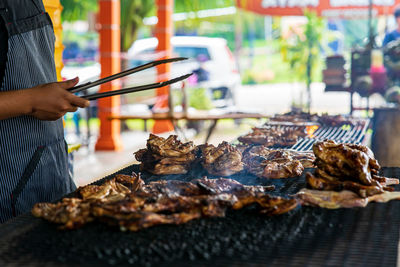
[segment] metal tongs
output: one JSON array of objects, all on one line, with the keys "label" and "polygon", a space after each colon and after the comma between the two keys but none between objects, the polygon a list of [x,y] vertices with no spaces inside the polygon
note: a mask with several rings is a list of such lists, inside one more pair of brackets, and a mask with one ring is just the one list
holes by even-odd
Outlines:
[{"label": "metal tongs", "polygon": [[[153,61],[149,63],[132,68],[110,76],[91,82],[76,86],[71,88],[67,90],[72,93],[76,93],[107,82],[141,71],[162,64],[180,61],[188,59],[184,57],[177,57],[168,59]],[[89,95],[81,96],[88,100],[95,100],[100,98],[118,95],[147,90],[163,87],[183,80],[187,78],[194,73],[190,73],[185,75],[169,80],[162,82],[155,83],[126,88],[112,91],[97,93]]]}]

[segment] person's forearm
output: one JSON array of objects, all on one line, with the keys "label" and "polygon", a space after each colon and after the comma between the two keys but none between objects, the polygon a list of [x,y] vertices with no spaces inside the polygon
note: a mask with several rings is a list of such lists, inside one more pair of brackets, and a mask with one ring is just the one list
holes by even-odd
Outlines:
[{"label": "person's forearm", "polygon": [[25,90],[18,90],[12,91],[0,92],[0,120],[6,119],[23,115],[28,115],[32,113],[32,106],[30,92],[29,88]]}]

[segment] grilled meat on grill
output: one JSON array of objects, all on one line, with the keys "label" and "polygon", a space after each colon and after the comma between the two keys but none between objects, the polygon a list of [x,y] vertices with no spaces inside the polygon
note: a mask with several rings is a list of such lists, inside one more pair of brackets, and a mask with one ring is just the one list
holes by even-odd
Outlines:
[{"label": "grilled meat on grill", "polygon": [[304,112],[299,112],[294,111],[283,114],[277,114],[273,116],[275,117],[270,118],[270,121],[275,122],[290,122],[294,124],[300,124],[308,122],[317,122],[318,120],[318,115]]},{"label": "grilled meat on grill", "polygon": [[78,189],[80,194],[84,200],[88,200],[93,199],[109,202],[111,201],[115,201],[123,199],[127,194],[131,193],[131,190],[122,184],[123,183],[116,182],[116,179],[113,179],[106,182],[101,186],[93,185],[89,185],[82,188]]},{"label": "grilled meat on grill", "polygon": [[150,137],[147,141],[147,148],[157,154],[161,156],[168,157],[183,157],[195,149],[195,145],[191,142],[183,143],[178,140],[176,135],[171,135],[166,139],[157,136],[150,133]]},{"label": "grilled meat on grill", "polygon": [[331,127],[339,127],[345,125],[349,125],[354,126],[360,123],[360,119],[354,118],[354,117],[339,115],[333,115],[323,114],[319,116],[318,117],[318,122],[324,125]]},{"label": "grilled meat on grill", "polygon": [[[269,196],[266,192],[272,187],[256,186],[247,186],[230,179],[209,179],[205,178],[194,180],[190,182],[176,181],[158,181],[145,184],[139,175],[134,174],[130,179],[126,176],[118,176],[98,187],[88,186],[79,189],[82,199],[72,198],[64,198],[61,202],[53,204],[49,203],[39,203],[34,206],[32,213],[36,216],[61,225],[64,228],[73,229],[81,226],[88,222],[97,221],[120,227],[120,229],[134,231],[160,224],[181,224],[200,217],[223,217],[227,209],[239,209],[249,205],[255,205],[261,213],[269,215],[281,214],[289,211],[297,206],[297,200]],[[125,198],[119,199],[112,198],[113,194],[125,194]],[[104,193],[100,194],[98,192],[109,192],[108,196]],[[131,193],[126,193],[127,188]]]},{"label": "grilled meat on grill", "polygon": [[299,160],[294,160],[289,151],[269,149],[263,146],[255,146],[248,151],[244,156],[245,169],[251,173],[259,177],[268,178],[286,178],[298,176],[302,174],[304,168]]},{"label": "grilled meat on grill", "polygon": [[165,196],[169,197],[180,196],[195,196],[199,195],[204,194],[204,190],[196,185],[197,184],[176,180],[161,180],[157,181],[154,181],[147,184],[143,187],[143,191],[153,196]]},{"label": "grilled meat on grill", "polygon": [[391,184],[398,184],[398,179],[382,177],[377,175],[379,171],[380,167],[371,150],[365,146],[352,144],[338,144],[333,141],[329,140],[322,142],[316,142],[312,148],[316,156],[316,162],[317,168],[314,175],[310,173],[306,174],[307,185],[313,189],[331,191],[337,191],[348,190],[353,192],[364,198],[394,190],[387,186]]},{"label": "grilled meat on grill", "polygon": [[384,188],[379,184],[373,186],[371,185],[367,186],[351,181],[346,181],[330,180],[316,177],[310,173],[306,173],[306,179],[307,183],[311,188],[319,190],[329,190],[336,191],[347,190],[352,191],[356,193],[361,197],[366,197],[382,193],[384,192]]},{"label": "grilled meat on grill", "polygon": [[300,202],[303,205],[317,206],[323,208],[333,209],[344,208],[365,207],[370,202],[375,202],[384,203],[396,199],[400,199],[400,192],[388,192],[386,191],[382,193],[367,197],[361,197],[357,194],[351,191],[343,190],[339,192],[331,191],[327,191],[313,190],[304,188],[298,192],[295,196]]},{"label": "grilled meat on grill", "polygon": [[158,175],[183,174],[185,174],[188,172],[189,168],[189,164],[171,164],[151,163],[142,163],[140,167],[141,172],[142,171],[147,171],[153,174]]},{"label": "grilled meat on grill", "polygon": [[291,112],[284,114],[278,114],[271,118],[270,119],[271,122],[284,122],[282,123],[289,122],[295,125],[302,125],[308,123],[314,123],[330,127],[339,127],[344,125],[348,125],[355,126],[359,125],[364,126],[364,121],[358,118],[353,117],[349,116],[337,115],[332,115],[324,114],[320,115],[301,112]]},{"label": "grilled meat on grill", "polygon": [[241,171],[243,168],[242,158],[242,154],[233,146],[226,142],[223,142],[216,147],[207,144],[200,146],[201,154],[201,158],[202,164],[209,174],[220,176],[229,176],[236,173]]},{"label": "grilled meat on grill", "polygon": [[313,147],[314,153],[318,159],[317,164],[318,167],[322,167],[324,165],[320,163],[328,164],[344,177],[349,177],[347,178],[353,179],[365,185],[372,185],[372,179],[370,169],[370,159],[366,153],[356,148],[353,148],[345,144],[338,144],[330,139],[329,141],[319,142],[315,143]]},{"label": "grilled meat on grill", "polygon": [[78,228],[95,219],[91,214],[91,203],[77,198],[63,198],[61,202],[55,203],[39,203],[35,204],[32,210],[32,214],[37,217],[40,217],[57,224],[60,224],[62,229],[73,229]]},{"label": "grilled meat on grill", "polygon": [[377,181],[383,186],[395,185],[399,184],[399,179],[395,178],[390,178],[376,175],[372,175],[372,178]]},{"label": "grilled meat on grill", "polygon": [[147,171],[153,174],[159,175],[178,174],[186,174],[190,168],[190,165],[196,160],[196,146],[193,145],[194,142],[182,143],[178,140],[176,135],[170,135],[167,139],[150,134],[150,136],[147,142],[147,148],[138,150],[135,154],[136,159],[141,163],[140,167],[142,171]]},{"label": "grilled meat on grill", "polygon": [[262,145],[268,147],[276,146],[282,147],[295,145],[299,137],[304,137],[306,134],[305,127],[292,128],[272,127],[266,127],[258,128],[256,127],[252,129],[252,132],[238,138],[239,141],[245,144],[255,144]]},{"label": "grilled meat on grill", "polygon": [[377,172],[380,168],[380,166],[378,162],[375,158],[373,152],[366,146],[361,145],[357,144],[346,144],[346,146],[363,152],[368,156],[369,160],[369,167],[371,171],[376,170]]},{"label": "grilled meat on grill", "polygon": [[290,150],[291,151],[288,151],[293,159],[296,160],[300,161],[304,168],[315,168],[315,162],[316,158],[313,152],[310,152]]}]

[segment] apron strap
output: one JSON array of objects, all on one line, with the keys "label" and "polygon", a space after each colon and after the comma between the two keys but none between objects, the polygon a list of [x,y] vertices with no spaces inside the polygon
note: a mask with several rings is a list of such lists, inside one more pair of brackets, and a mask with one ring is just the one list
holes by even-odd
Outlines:
[{"label": "apron strap", "polygon": [[4,24],[5,22],[6,24],[11,22],[12,20],[12,18],[10,12],[8,12],[8,8],[7,7],[3,1],[0,1],[0,17],[4,20]]},{"label": "apron strap", "polygon": [[38,11],[39,13],[43,13],[44,12],[39,6],[36,2],[37,1],[33,0],[32,1],[34,5]]}]

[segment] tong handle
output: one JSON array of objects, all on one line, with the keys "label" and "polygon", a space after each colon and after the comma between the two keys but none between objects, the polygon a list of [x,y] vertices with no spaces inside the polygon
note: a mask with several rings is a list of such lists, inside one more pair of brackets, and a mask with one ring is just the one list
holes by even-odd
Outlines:
[{"label": "tong handle", "polygon": [[93,82],[89,82],[85,84],[73,87],[67,90],[72,93],[76,93],[90,88],[122,77],[150,68],[151,68],[158,65],[168,63],[185,60],[189,58],[183,57],[175,57],[177,58],[172,58],[154,61],[135,67],[106,77]]}]

